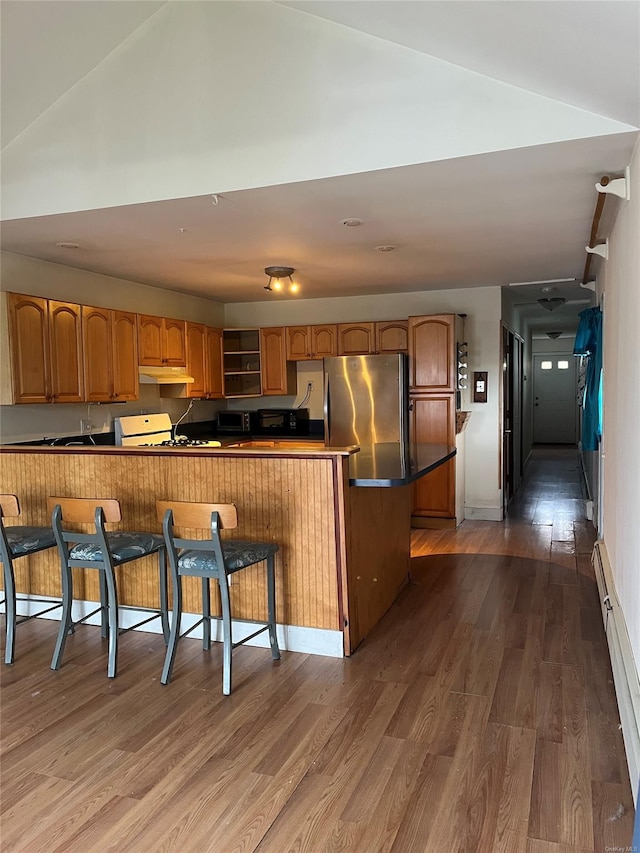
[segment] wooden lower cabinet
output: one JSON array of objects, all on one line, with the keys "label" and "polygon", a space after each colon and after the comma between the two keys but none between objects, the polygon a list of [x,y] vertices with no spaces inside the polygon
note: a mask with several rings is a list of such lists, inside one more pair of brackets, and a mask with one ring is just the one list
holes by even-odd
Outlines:
[{"label": "wooden lower cabinet", "polygon": [[[420,519],[449,519],[455,527],[456,511],[456,459],[453,458],[435,470],[418,480],[413,487],[413,504],[412,517],[414,526],[420,526]],[[443,443],[451,446],[455,445],[455,394],[430,394],[411,397],[412,408],[410,414],[411,438],[418,443],[428,442]]]}]

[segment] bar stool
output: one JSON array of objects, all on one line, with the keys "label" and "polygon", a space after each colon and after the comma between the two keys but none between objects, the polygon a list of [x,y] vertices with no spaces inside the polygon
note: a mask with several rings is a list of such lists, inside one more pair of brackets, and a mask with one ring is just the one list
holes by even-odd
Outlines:
[{"label": "bar stool", "polygon": [[56,546],[52,527],[28,526],[5,526],[4,517],[19,517],[21,513],[17,496],[13,494],[1,494],[0,499],[0,559],[3,565],[4,589],[4,598],[1,603],[6,605],[6,631],[5,664],[12,664],[14,660],[14,653],[16,626],[37,617],[61,607],[62,603],[60,599],[48,599],[41,602],[50,605],[28,615],[18,618],[16,614],[16,602],[31,602],[27,596],[16,595],[13,562],[15,558],[29,555]]},{"label": "bar stool", "polygon": [[[160,535],[145,532],[105,531],[105,524],[121,521],[120,503],[114,499],[94,499],[49,497],[47,503],[52,516],[52,525],[61,565],[63,613],[50,669],[60,669],[68,632],[72,625],[81,624],[100,611],[101,617],[101,637],[108,637],[108,677],[115,677],[117,669],[118,635],[139,627],[157,618],[161,619],[164,640],[166,645],[169,637],[166,560],[164,541]],[[143,612],[149,614],[146,618],[127,628],[119,628],[119,611],[115,568],[154,553],[158,553],[159,569],[160,609],[154,609],[122,605],[123,609]],[[72,622],[73,584],[72,568],[98,569],[100,573],[100,606],[79,620]],[[95,532],[88,533],[67,529],[67,524],[95,524]]]},{"label": "bar stool", "polygon": [[[281,658],[276,634],[275,577],[275,554],[279,549],[278,544],[232,540],[221,541],[220,530],[237,528],[237,510],[234,504],[215,504],[169,501],[158,501],[157,505],[158,517],[162,522],[173,587],[173,611],[170,637],[161,678],[161,684],[169,684],[179,639],[193,631],[198,625],[203,624],[203,649],[209,650],[211,642],[210,579],[216,579],[219,585],[222,610],[223,644],[223,695],[230,695],[232,687],[232,650],[263,632],[268,630],[272,657],[276,661]],[[268,602],[268,621],[260,629],[238,642],[232,642],[232,622],[229,589],[229,576],[243,569],[266,560]],[[200,577],[202,581],[202,619],[181,635],[182,595],[182,580],[184,576]],[[186,539],[175,536],[174,525],[180,528],[211,530],[211,539]]]}]

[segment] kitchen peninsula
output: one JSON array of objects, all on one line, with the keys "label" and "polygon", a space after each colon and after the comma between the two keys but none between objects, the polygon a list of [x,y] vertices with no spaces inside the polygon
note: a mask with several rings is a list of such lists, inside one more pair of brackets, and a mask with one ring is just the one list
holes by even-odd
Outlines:
[{"label": "kitchen peninsula", "polygon": [[[25,514],[25,523],[47,525],[46,500],[49,496],[114,497],[121,502],[124,528],[160,532],[155,509],[156,499],[236,503],[240,523],[233,538],[269,541],[280,544],[276,565],[277,613],[284,649],[339,656],[353,652],[391,605],[409,577],[412,483],[455,456],[455,448],[433,444],[414,445],[401,452],[397,444],[362,448],[249,447],[227,448],[5,446],[1,450],[4,491],[18,494]],[[38,596],[59,594],[59,566],[54,549],[29,556],[18,563],[17,590]],[[263,572],[250,569],[231,586],[233,617],[251,622],[264,619]],[[119,578],[121,603],[153,607],[157,599],[157,571],[153,558],[140,562],[140,569]],[[97,573],[85,569],[77,578],[75,598],[87,601],[98,600]],[[186,579],[184,604],[185,618],[199,611],[199,588],[195,579]]]}]

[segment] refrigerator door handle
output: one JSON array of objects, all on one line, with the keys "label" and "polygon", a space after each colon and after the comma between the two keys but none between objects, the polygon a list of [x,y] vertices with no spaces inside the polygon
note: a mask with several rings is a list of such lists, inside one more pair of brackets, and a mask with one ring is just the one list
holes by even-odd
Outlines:
[{"label": "refrigerator door handle", "polygon": [[325,446],[329,447],[330,445],[329,423],[330,411],[329,386],[329,371],[325,369],[324,372],[324,436]]}]

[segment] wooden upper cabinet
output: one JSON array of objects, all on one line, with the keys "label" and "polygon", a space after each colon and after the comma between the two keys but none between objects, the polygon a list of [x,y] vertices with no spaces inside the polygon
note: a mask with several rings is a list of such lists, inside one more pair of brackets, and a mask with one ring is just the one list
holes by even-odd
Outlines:
[{"label": "wooden upper cabinet", "polygon": [[84,398],[83,386],[81,310],[79,305],[16,294],[8,294],[9,326],[12,360],[13,403],[32,403],[55,402],[67,403],[82,402]]},{"label": "wooden upper cabinet", "polygon": [[338,328],[336,324],[326,324],[322,325],[314,325],[310,327],[312,357],[318,360],[337,355],[338,350],[337,345]]},{"label": "wooden upper cabinet", "polygon": [[375,351],[380,354],[405,353],[408,351],[408,320],[399,320],[397,321],[375,322]]},{"label": "wooden upper cabinet", "polygon": [[59,403],[75,403],[84,401],[81,305],[53,301],[49,301],[49,333],[51,368],[51,400]]},{"label": "wooden upper cabinet", "polygon": [[208,388],[207,399],[221,399],[224,395],[223,375],[222,352],[222,330],[218,328],[208,327],[206,331],[207,365],[207,372]]},{"label": "wooden upper cabinet", "polygon": [[456,392],[455,329],[455,315],[430,315],[409,317],[409,342],[410,388],[412,392],[434,393],[439,392]]},{"label": "wooden upper cabinet", "polygon": [[207,394],[207,330],[205,325],[187,322],[186,327],[186,362],[187,372],[194,378],[194,382],[187,386],[187,397],[205,398]]},{"label": "wooden upper cabinet", "polygon": [[262,380],[262,395],[276,395],[283,396],[297,393],[295,365],[287,361],[285,327],[260,328],[261,376]]},{"label": "wooden upper cabinet", "polygon": [[374,322],[364,323],[338,324],[338,355],[356,355],[371,354],[375,352],[375,333]]},{"label": "wooden upper cabinet", "polygon": [[82,313],[84,344],[84,372],[86,401],[91,402],[111,402],[113,393],[113,379],[112,326],[111,311],[107,309],[83,306]]},{"label": "wooden upper cabinet", "polygon": [[163,333],[163,364],[167,366],[186,366],[186,325],[185,321],[170,319],[163,319],[164,326]]},{"label": "wooden upper cabinet", "polygon": [[137,321],[135,313],[115,310],[111,312],[112,318],[113,387],[114,401],[136,401],[139,397]]},{"label": "wooden upper cabinet", "polygon": [[85,399],[89,402],[116,402],[137,400],[139,396],[136,317],[135,313],[86,306],[82,306],[83,337],[84,343],[84,365]]},{"label": "wooden upper cabinet", "polygon": [[286,327],[286,359],[292,361],[303,360],[320,360],[326,357],[337,355],[337,324],[321,324],[319,325]]},{"label": "wooden upper cabinet", "polygon": [[51,402],[49,340],[48,305],[47,299],[10,293],[7,295],[8,305],[9,335],[11,353],[13,403],[36,403]]},{"label": "wooden upper cabinet", "polygon": [[138,336],[139,364],[146,366],[186,366],[186,321],[168,319],[149,315],[138,315]]}]

